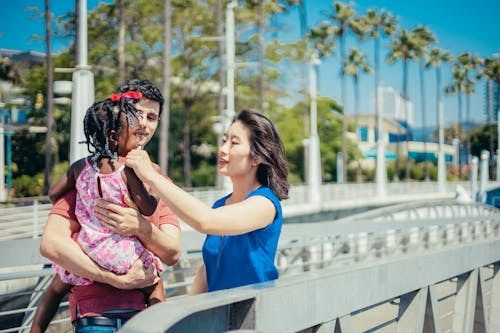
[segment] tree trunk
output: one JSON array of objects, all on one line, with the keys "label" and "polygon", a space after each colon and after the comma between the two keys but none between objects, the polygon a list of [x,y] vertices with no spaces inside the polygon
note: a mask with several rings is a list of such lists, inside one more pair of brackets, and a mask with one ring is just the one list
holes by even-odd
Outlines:
[{"label": "tree trunk", "polygon": [[264,40],[265,18],[265,13],[264,9],[265,1],[261,0],[258,7],[259,13],[259,27],[258,31],[259,49],[259,78],[258,80],[259,84],[258,107],[259,111],[264,113]]},{"label": "tree trunk", "polygon": [[79,42],[79,16],[80,0],[75,0],[75,11],[74,15],[75,23],[75,27],[74,46],[75,50],[74,51],[75,59],[75,63],[79,57],[79,46],[78,48]]},{"label": "tree trunk", "polygon": [[[223,17],[222,0],[216,0],[216,36],[219,37],[218,42],[217,51],[218,63],[219,67],[218,76],[219,87],[218,96],[218,114],[220,118],[219,121],[223,122],[225,111],[225,97],[223,91],[225,84],[225,75],[226,75],[224,63],[224,54],[225,50],[224,46],[225,44],[223,39],[224,33],[223,21]],[[223,176],[218,172],[216,172],[216,188],[222,189],[223,185]],[[217,146],[219,146],[222,140],[224,130],[218,133],[217,142]]]},{"label": "tree trunk", "polygon": [[408,106],[409,101],[407,93],[408,69],[408,61],[405,59],[403,62],[403,88],[404,108],[406,127],[406,133],[405,137],[406,147],[405,172],[405,180],[407,181],[411,178],[410,171],[410,160],[409,153],[410,131],[409,123]]},{"label": "tree trunk", "polygon": [[51,57],[51,23],[50,2],[49,0],[45,0],[45,23],[46,41],[47,63],[47,69],[46,73],[47,77],[47,83],[46,118],[47,131],[45,145],[45,161],[44,184],[44,189],[43,193],[47,194],[50,187],[50,180],[52,164],[51,161],[52,154],[51,145],[53,134],[53,65]]},{"label": "tree trunk", "polygon": [[190,135],[189,116],[193,102],[188,97],[183,100],[184,107],[183,116],[183,128],[182,130],[183,138],[182,142],[183,170],[184,186],[188,187],[192,187],[192,183],[190,174],[191,164],[191,158],[190,154],[191,154],[190,148],[191,146]]},{"label": "tree trunk", "polygon": [[425,181],[429,181],[429,167],[427,159],[427,135],[426,112],[426,106],[425,85],[424,64],[424,60],[425,59],[421,58],[419,71],[420,77],[420,87],[421,101],[422,123],[423,128],[424,162],[424,171]]},{"label": "tree trunk", "polygon": [[125,80],[125,25],[124,0],[118,0],[119,12],[119,24],[118,47],[118,63],[119,61],[118,67],[119,81],[121,85]]},{"label": "tree trunk", "polygon": [[466,123],[467,127],[465,129],[466,141],[467,165],[470,164],[471,158],[471,147],[470,126],[470,94],[471,93],[467,92],[466,97]]},{"label": "tree trunk", "polygon": [[[493,80],[487,80],[487,92],[488,101],[487,99],[488,117],[489,141],[490,159],[495,155],[494,136],[493,138],[494,132],[494,122],[493,111],[494,105],[493,107],[494,93],[494,84]],[[494,164],[490,162],[490,174],[493,178],[491,179],[496,179],[496,168],[494,168]]]},{"label": "tree trunk", "polygon": [[162,93],[164,97],[164,104],[162,114],[160,118],[160,130],[159,161],[161,174],[168,174],[169,139],[170,104],[170,51],[171,29],[171,0],[164,0],[163,7],[163,60],[162,87]]},{"label": "tree trunk", "polygon": [[458,88],[457,94],[458,102],[458,124],[457,128],[458,144],[458,159],[459,175],[459,179],[462,179],[462,141],[461,134],[462,114],[462,104],[461,91],[459,87]]},{"label": "tree trunk", "polygon": [[[343,167],[342,174],[342,184],[347,182],[347,126],[347,121],[346,117],[347,110],[346,106],[347,102],[346,94],[345,81],[345,76],[346,75],[342,74],[341,81],[341,93],[343,113],[342,122],[342,163]],[[340,45],[340,52],[341,64],[344,59],[345,55],[345,41],[343,36],[341,36],[339,41]]]}]

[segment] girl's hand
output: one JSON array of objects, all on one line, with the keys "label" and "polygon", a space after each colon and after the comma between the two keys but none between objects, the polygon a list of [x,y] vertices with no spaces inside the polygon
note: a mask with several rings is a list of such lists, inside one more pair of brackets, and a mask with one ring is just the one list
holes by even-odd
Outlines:
[{"label": "girl's hand", "polygon": [[144,182],[148,182],[148,179],[151,179],[157,173],[151,161],[147,152],[141,149],[133,149],[127,154],[126,159],[126,165],[134,170],[138,177]]},{"label": "girl's hand", "polygon": [[140,231],[144,221],[148,223],[138,211],[135,205],[129,197],[124,197],[125,203],[131,207],[123,207],[119,205],[102,200],[98,201],[94,209],[96,216],[102,224],[115,233],[125,236],[139,236]]}]

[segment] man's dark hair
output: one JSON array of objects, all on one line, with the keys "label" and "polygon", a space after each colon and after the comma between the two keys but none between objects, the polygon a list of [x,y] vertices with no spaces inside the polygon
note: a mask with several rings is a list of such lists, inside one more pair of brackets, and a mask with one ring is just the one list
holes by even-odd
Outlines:
[{"label": "man's dark hair", "polygon": [[142,92],[143,96],[151,100],[155,101],[159,103],[159,115],[161,115],[163,108],[164,100],[163,96],[161,92],[153,83],[148,80],[132,79],[127,81],[120,85],[117,89],[117,93],[124,93],[128,91],[133,91]]}]

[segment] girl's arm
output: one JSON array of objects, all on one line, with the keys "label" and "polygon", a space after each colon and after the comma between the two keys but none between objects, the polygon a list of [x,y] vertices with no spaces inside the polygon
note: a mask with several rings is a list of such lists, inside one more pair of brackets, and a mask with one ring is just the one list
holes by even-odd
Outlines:
[{"label": "girl's arm", "polygon": [[131,198],[139,210],[141,214],[145,216],[149,216],[153,214],[157,208],[158,202],[155,196],[151,195],[144,186],[143,182],[139,179],[133,169],[126,167],[124,169],[125,181]]},{"label": "girl's arm", "polygon": [[40,301],[38,305],[35,313],[30,331],[30,333],[40,333],[45,331],[57,312],[59,306],[62,299],[69,291],[71,286],[66,284],[61,281],[60,277],[56,274],[53,279]]},{"label": "girl's arm", "polygon": [[85,159],[81,159],[70,166],[65,174],[58,179],[56,183],[51,186],[48,192],[49,199],[53,204],[60,198],[65,194],[75,188],[77,176],[81,171],[85,163]]},{"label": "girl's arm", "polygon": [[229,205],[214,209],[210,207],[167,180],[155,171],[147,153],[142,150],[132,150],[127,156],[126,165],[134,169],[139,178],[150,185],[153,192],[157,194],[167,205],[167,206],[185,222],[201,233],[217,235],[237,235],[245,233],[265,227],[273,222],[276,214],[276,209],[270,200],[261,196],[255,196],[238,203]]}]

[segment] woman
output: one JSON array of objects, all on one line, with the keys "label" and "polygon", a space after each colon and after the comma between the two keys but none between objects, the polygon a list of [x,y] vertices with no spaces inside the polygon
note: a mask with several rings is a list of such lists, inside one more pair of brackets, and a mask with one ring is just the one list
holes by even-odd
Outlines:
[{"label": "woman", "polygon": [[[233,184],[233,192],[217,201],[211,208],[173,184],[166,181],[155,171],[146,152],[139,150],[132,150],[127,156],[126,164],[135,170],[140,179],[149,184],[154,192],[184,221],[198,231],[207,235],[203,248],[204,264],[197,273],[189,294],[196,294],[278,279],[278,271],[274,263],[277,246],[282,224],[282,213],[280,200],[288,198],[287,169],[283,146],[278,133],[270,120],[260,113],[245,109],[235,117],[219,148],[218,169],[221,174],[230,177]],[[102,202],[104,209],[106,203]]]}]

